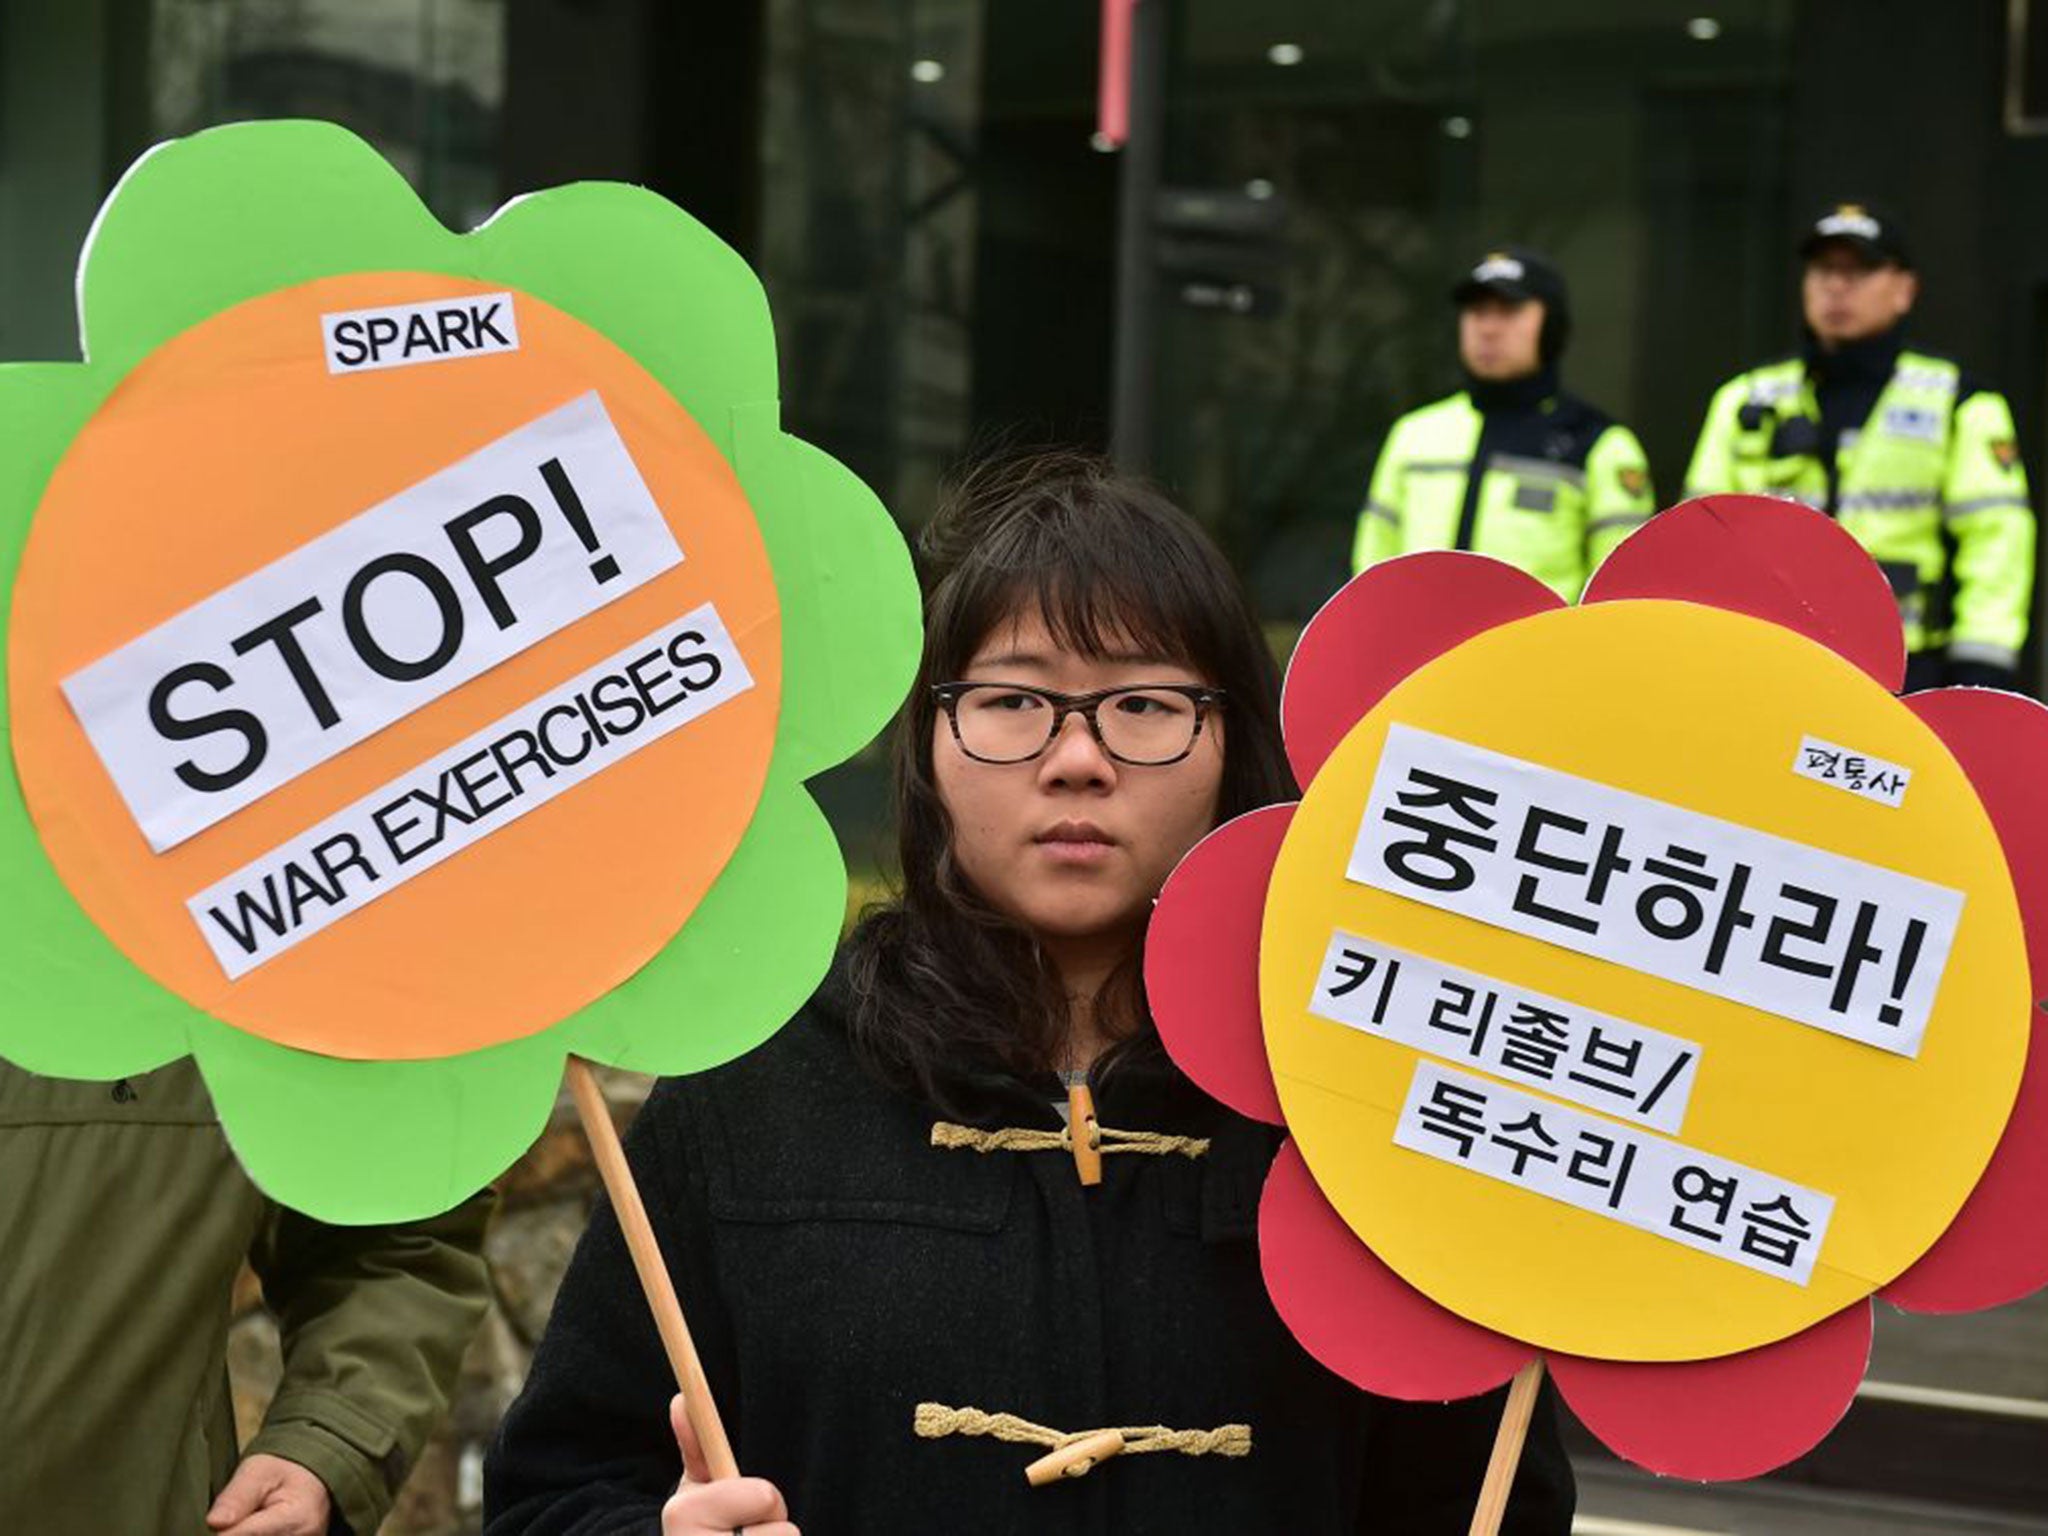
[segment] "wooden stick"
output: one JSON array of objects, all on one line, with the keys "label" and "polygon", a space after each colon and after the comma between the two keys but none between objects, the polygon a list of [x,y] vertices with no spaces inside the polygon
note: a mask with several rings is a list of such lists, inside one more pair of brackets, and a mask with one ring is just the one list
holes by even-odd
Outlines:
[{"label": "wooden stick", "polygon": [[575,1104],[683,1397],[687,1414],[714,1480],[737,1477],[740,1473],[668,1270],[625,1156],[607,1103],[588,1062],[572,1054],[567,1061],[566,1076]]},{"label": "wooden stick", "polygon": [[1468,1536],[1497,1536],[1521,1455],[1544,1370],[1540,1357],[1521,1368],[1512,1381]]}]

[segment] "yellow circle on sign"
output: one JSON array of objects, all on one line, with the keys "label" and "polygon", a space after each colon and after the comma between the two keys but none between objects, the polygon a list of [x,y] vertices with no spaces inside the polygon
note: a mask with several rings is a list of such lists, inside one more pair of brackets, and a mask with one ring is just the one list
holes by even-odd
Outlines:
[{"label": "yellow circle on sign", "polygon": [[[1786,1338],[1871,1293],[1909,1267],[1942,1234],[1984,1170],[2011,1110],[2024,1061],[2031,1005],[2021,925],[2002,847],[1972,785],[1936,734],[1873,680],[1832,652],[1778,625],[1706,606],[1635,600],[1549,612],[1486,631],[1410,676],[1349,733],[1310,786],[1274,868],[1261,939],[1261,993],[1268,1051],[1285,1117],[1318,1184],[1353,1231],[1402,1277],[1456,1314],[1541,1347],[1602,1359],[1679,1360],[1720,1356]],[[1346,879],[1388,727],[1395,722],[1959,891],[1964,907],[1917,1058],[1910,1058]],[[1834,1198],[1833,1212],[1808,1283],[1799,1284],[1394,1144],[1396,1123],[1422,1056],[1416,1049],[1308,1012],[1330,937],[1339,930],[1699,1044],[1699,1064],[1676,1142]],[[1808,735],[1912,770],[1896,808],[1796,774],[1792,767]],[[1555,1104],[1542,1089],[1446,1053],[1438,1063]]]}]

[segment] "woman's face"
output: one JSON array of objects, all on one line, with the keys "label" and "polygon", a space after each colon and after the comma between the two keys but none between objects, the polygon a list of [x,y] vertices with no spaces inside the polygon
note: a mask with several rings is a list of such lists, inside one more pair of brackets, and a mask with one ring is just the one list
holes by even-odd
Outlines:
[{"label": "woman's face", "polygon": [[[1093,940],[1126,941],[1143,925],[1151,903],[1176,863],[1215,823],[1224,754],[1222,714],[1211,708],[1188,757],[1171,764],[1142,767],[1111,758],[1078,712],[1067,714],[1050,746],[1031,761],[998,765],[977,761],[963,752],[942,709],[935,718],[932,748],[936,788],[953,824],[953,853],[960,869],[992,906],[1027,927],[1054,952]],[[1057,646],[1036,611],[1016,615],[994,629],[971,658],[960,681],[1018,683],[1074,695],[1139,684],[1206,684],[1210,681],[1185,667],[1137,653],[1092,659]]]}]

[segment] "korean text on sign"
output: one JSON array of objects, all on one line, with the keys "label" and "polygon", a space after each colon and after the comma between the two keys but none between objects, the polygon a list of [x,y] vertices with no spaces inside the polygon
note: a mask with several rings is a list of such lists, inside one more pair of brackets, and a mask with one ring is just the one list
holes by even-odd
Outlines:
[{"label": "korean text on sign", "polygon": [[1311,1013],[1438,1057],[1462,1058],[1492,1073],[1538,1086],[1551,1094],[1671,1133],[1679,1132],[1701,1052],[1695,1043],[1340,931],[1332,937],[1310,1004]]},{"label": "korean text on sign", "polygon": [[1833,1212],[1834,1198],[1685,1145],[1423,1061],[1419,1062],[1393,1139],[1397,1145],[1795,1284],[1807,1285]]},{"label": "korean text on sign", "polygon": [[1963,893],[1862,861],[1397,723],[1390,728],[1346,874],[1355,881],[1906,1056],[1917,1055],[1963,907]]},{"label": "korean text on sign", "polygon": [[1912,773],[1905,767],[1809,735],[1803,737],[1792,766],[1796,774],[1892,808],[1901,805]]}]

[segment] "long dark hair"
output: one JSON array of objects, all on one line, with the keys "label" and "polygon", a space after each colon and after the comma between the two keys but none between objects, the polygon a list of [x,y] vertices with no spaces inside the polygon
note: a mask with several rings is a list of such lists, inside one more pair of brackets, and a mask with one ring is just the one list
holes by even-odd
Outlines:
[{"label": "long dark hair", "polygon": [[[953,1107],[947,1080],[971,1063],[1035,1072],[1055,1066],[1070,1020],[1059,976],[1030,932],[994,909],[960,872],[952,854],[953,828],[935,784],[932,747],[936,707],[930,685],[957,678],[999,623],[1034,609],[1060,647],[1094,658],[1135,647],[1187,666],[1227,694],[1218,821],[1297,794],[1280,740],[1277,669],[1236,576],[1201,528],[1158,490],[1089,454],[1040,451],[981,464],[959,479],[919,542],[929,584],[924,655],[894,737],[894,777],[902,888],[895,900],[868,913],[848,943],[852,1038],[864,1063],[886,1081],[943,1108]],[[1134,950],[1097,997],[1097,1017],[1120,1022],[1127,1031],[1097,1070],[1156,1047]]]}]

